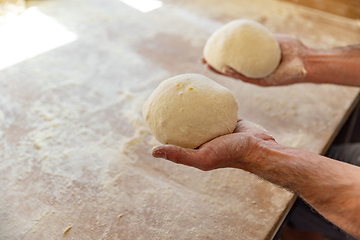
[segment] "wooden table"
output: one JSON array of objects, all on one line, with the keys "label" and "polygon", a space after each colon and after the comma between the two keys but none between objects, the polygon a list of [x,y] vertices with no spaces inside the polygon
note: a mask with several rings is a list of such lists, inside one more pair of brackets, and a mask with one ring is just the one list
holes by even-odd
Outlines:
[{"label": "wooden table", "polygon": [[296,35],[311,47],[332,47],[358,43],[360,39],[359,27],[356,21],[334,16],[284,2],[259,0],[241,0],[221,1],[207,0],[177,1],[173,0],[147,1],[150,5],[134,5],[143,1],[113,0],[65,0],[61,1],[28,1],[28,6],[35,6],[0,30],[0,239],[264,239],[271,239],[293,201],[293,194],[242,170],[224,169],[206,172],[150,157],[151,147],[158,144],[151,135],[141,115],[142,105],[161,80],[183,73],[198,73],[208,76],[233,91],[239,106],[239,116],[262,125],[282,144],[318,153],[324,151],[356,100],[359,89],[328,85],[301,84],[284,87],[262,88],[211,73],[200,64],[204,43],[211,33],[228,21],[239,18],[253,19],[267,26],[271,31]]}]

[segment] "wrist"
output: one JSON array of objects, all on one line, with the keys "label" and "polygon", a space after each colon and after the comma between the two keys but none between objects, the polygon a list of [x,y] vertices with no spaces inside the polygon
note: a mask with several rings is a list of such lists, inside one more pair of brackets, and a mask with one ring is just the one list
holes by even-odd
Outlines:
[{"label": "wrist", "polygon": [[359,46],[351,46],[349,47],[338,48],[328,49],[314,49],[308,48],[303,56],[303,60],[307,74],[306,78],[306,82],[319,83],[327,83],[351,86],[360,86],[360,81],[358,80],[360,77],[360,50]]},{"label": "wrist", "polygon": [[306,82],[317,83],[329,83],[329,76],[327,76],[327,72],[326,69],[333,54],[331,50],[327,50],[317,49],[308,48],[305,55],[304,54],[303,60],[307,73]]},{"label": "wrist", "polygon": [[254,167],[252,172],[257,175],[273,183],[298,194],[299,195],[303,196],[304,191],[304,187],[314,183],[319,170],[315,166],[323,166],[323,157],[313,153],[294,148],[283,146],[273,141],[264,141],[258,143],[259,150],[257,155],[253,162]]},{"label": "wrist", "polygon": [[[257,157],[254,161],[255,164],[253,173],[271,182],[294,192],[306,199],[310,199],[320,191],[325,190],[331,191],[336,189],[339,192],[352,186],[352,182],[354,178],[360,179],[357,167],[324,157],[317,154],[290,147],[283,146],[274,141],[270,142],[263,142],[259,143],[260,150]],[[347,177],[344,176],[344,172],[347,172]],[[328,197],[332,197],[332,195],[328,193]]]},{"label": "wrist", "polygon": [[265,140],[257,143],[256,146],[252,152],[245,160],[247,164],[245,169],[243,169],[253,173],[275,184],[293,191],[295,190],[293,182],[294,176],[293,169],[294,171],[293,165],[299,157],[301,150],[296,149],[280,145],[276,141],[272,140]]}]

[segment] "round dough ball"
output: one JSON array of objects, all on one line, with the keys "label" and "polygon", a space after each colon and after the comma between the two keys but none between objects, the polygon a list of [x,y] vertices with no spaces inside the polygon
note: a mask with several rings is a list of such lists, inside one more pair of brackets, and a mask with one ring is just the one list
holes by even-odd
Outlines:
[{"label": "round dough ball", "polygon": [[204,57],[208,64],[218,71],[223,73],[223,67],[228,66],[247,77],[252,78],[263,78],[271,74],[278,67],[281,57],[281,51],[277,41],[272,33],[262,25],[254,21],[245,19],[231,21],[213,33],[207,41],[204,50]]},{"label": "round dough ball", "polygon": [[157,140],[164,144],[171,144],[186,148],[195,148],[208,141],[222,135],[232,133],[236,127],[238,106],[232,93],[226,88],[212,80],[204,76],[196,74],[183,74],[168,79],[162,82],[145,103],[143,107],[142,113],[151,131]]}]

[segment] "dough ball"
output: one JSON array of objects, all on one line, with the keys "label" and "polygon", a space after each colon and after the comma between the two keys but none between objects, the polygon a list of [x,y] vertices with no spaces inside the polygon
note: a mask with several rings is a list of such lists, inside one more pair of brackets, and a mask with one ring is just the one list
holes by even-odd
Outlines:
[{"label": "dough ball", "polygon": [[224,66],[228,66],[247,77],[252,78],[263,78],[271,74],[278,67],[281,57],[281,51],[277,41],[272,33],[262,25],[254,21],[245,19],[238,20],[235,20],[225,25],[213,33],[207,41],[204,50],[204,57],[209,65],[221,73]]},{"label": "dough ball", "polygon": [[195,148],[208,141],[222,135],[232,133],[236,127],[238,106],[232,93],[226,88],[212,80],[204,76],[196,74],[183,74],[168,79],[162,82],[158,87],[151,95],[144,105],[142,113],[151,131],[157,140],[162,143],[175,145],[186,148]]}]

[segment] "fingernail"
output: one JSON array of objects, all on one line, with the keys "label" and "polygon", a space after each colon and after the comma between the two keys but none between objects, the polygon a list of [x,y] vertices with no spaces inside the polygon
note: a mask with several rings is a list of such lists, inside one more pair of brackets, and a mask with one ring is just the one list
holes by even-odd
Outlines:
[{"label": "fingernail", "polygon": [[224,73],[229,74],[233,74],[234,72],[231,68],[224,66],[226,67],[222,67],[224,68],[222,69]]},{"label": "fingernail", "polygon": [[161,151],[155,151],[153,155],[154,157],[158,158],[162,158],[166,159],[166,153]]}]

